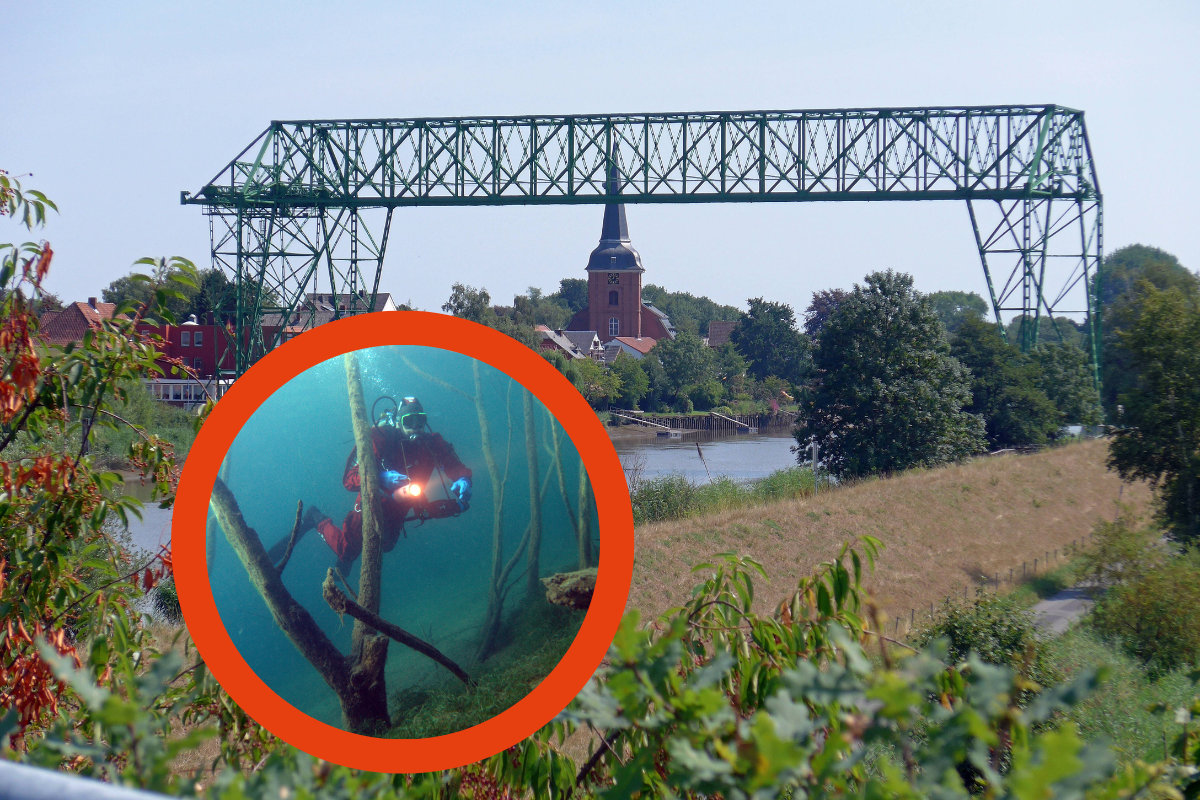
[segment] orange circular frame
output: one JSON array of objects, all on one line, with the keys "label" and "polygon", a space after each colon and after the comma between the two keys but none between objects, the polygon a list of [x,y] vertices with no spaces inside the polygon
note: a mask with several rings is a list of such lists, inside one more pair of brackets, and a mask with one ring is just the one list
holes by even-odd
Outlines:
[{"label": "orange circular frame", "polygon": [[[567,706],[595,672],[615,634],[626,603],[633,566],[633,517],[622,466],[602,425],[580,394],[552,365],[529,348],[492,329],[451,316],[421,312],[369,314],[327,323],[277,347],[237,380],[210,414],[188,455],[174,507],[172,541],[178,591],[187,627],[213,675],[247,713],[278,737],[312,755],[349,767],[380,772],[422,772],[453,768],[491,756],[529,736]],[[205,532],[209,501],[220,464],[240,429],[267,398],[289,380],[317,364],[350,351],[385,345],[417,345],[455,351],[500,369],[535,395],[560,422],[583,458],[596,497],[601,543],[597,585],[590,608],[572,645],[551,674],[513,707],[467,730],[423,739],[382,739],[355,734],[318,721],[284,701],[247,665],[223,626],[213,596],[206,565]]]}]

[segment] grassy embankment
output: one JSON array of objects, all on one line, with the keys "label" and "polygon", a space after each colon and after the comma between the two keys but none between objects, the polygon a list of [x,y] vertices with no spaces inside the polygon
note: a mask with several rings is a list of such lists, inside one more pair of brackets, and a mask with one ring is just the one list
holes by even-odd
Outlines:
[{"label": "grassy embankment", "polygon": [[1116,497],[1140,510],[1151,497],[1143,484],[1122,487],[1116,475],[1104,467],[1108,443],[1092,440],[1050,449],[1036,454],[989,457],[937,469],[910,471],[890,478],[868,480],[808,496],[639,526],[635,532],[635,568],[627,607],[640,609],[644,620],[685,601],[695,581],[690,569],[714,553],[727,550],[749,555],[762,562],[772,582],[757,590],[758,603],[763,610],[785,598],[799,577],[832,555],[843,541],[865,534],[880,538],[886,547],[867,586],[891,616],[909,617],[910,609],[922,609],[1000,572],[1003,591],[1011,568],[1019,580],[1022,562],[1044,564],[1046,551],[1061,550],[1086,536],[1098,519],[1114,517]]}]

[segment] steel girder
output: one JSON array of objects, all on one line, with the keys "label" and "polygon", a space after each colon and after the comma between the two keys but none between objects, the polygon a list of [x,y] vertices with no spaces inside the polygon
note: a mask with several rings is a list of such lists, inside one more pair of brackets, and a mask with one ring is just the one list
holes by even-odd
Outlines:
[{"label": "steel girder", "polygon": [[[214,233],[214,260],[239,281],[238,374],[271,343],[243,326],[261,325],[265,306],[241,295],[263,295],[251,280],[265,281],[277,293],[279,313],[297,313],[320,259],[332,265],[337,242],[346,241],[341,273],[330,266],[331,294],[348,296],[363,292],[356,308],[372,309],[392,209],[403,206],[463,206],[523,204],[600,204],[608,202],[774,202],[950,199],[967,201],[996,314],[1016,309],[1033,320],[1021,330],[1021,346],[1030,347],[1039,339],[1041,315],[1077,311],[1099,325],[1092,291],[1101,265],[1101,197],[1081,111],[1050,105],[1018,106],[415,119],[276,121],[196,194],[183,193],[182,203],[201,205],[225,222],[213,230],[241,230],[254,219],[256,234],[230,234],[238,244],[235,256]],[[366,209],[385,209],[378,239],[362,238]],[[355,253],[363,242],[376,271],[373,281],[364,281]]]}]

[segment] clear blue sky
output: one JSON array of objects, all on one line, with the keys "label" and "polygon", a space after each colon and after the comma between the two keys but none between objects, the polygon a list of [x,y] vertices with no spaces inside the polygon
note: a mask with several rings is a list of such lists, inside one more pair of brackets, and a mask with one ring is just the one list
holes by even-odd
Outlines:
[{"label": "clear blue sky", "polygon": [[[947,105],[1051,102],[1085,110],[1106,204],[1106,251],[1137,241],[1171,250],[1192,270],[1200,266],[1197,132],[1200,128],[1200,7],[1196,2],[858,3],[445,3],[421,5],[399,3],[30,3],[0,0],[6,71],[0,86],[0,165],[51,195],[62,211],[43,232],[57,250],[50,287],[68,301],[94,295],[143,255],[182,255],[208,265],[208,224],[197,207],[179,206],[180,189],[197,190],[274,119]],[[985,290],[965,207],[956,203],[811,204],[630,206],[629,226],[651,282],[737,305],[759,294],[804,308],[816,289],[850,286],[869,271],[890,266],[913,273],[920,290]],[[395,217],[381,288],[435,311],[455,280],[487,288],[499,303],[532,284],[553,291],[561,277],[579,277],[600,233],[600,207],[403,209]],[[0,241],[28,238],[8,221],[2,221]]]}]

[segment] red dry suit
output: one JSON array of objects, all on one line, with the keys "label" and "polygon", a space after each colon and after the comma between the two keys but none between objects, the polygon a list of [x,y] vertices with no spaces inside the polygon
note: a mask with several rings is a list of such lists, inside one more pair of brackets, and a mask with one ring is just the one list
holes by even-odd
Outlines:
[{"label": "red dry suit", "polygon": [[[382,471],[393,470],[405,475],[425,491],[436,468],[442,468],[447,486],[461,478],[471,479],[472,472],[458,458],[452,446],[438,433],[420,433],[410,438],[397,428],[382,426],[371,429],[372,443]],[[362,532],[361,493],[358,493],[353,510],[348,512],[340,529],[327,517],[316,525],[319,532],[341,562],[353,562],[362,552]],[[383,493],[381,497],[381,531],[385,550],[390,551],[399,537],[406,515],[418,499],[399,501],[391,494]],[[342,484],[349,491],[360,492],[360,478],[356,448],[352,448],[347,458]]]}]

